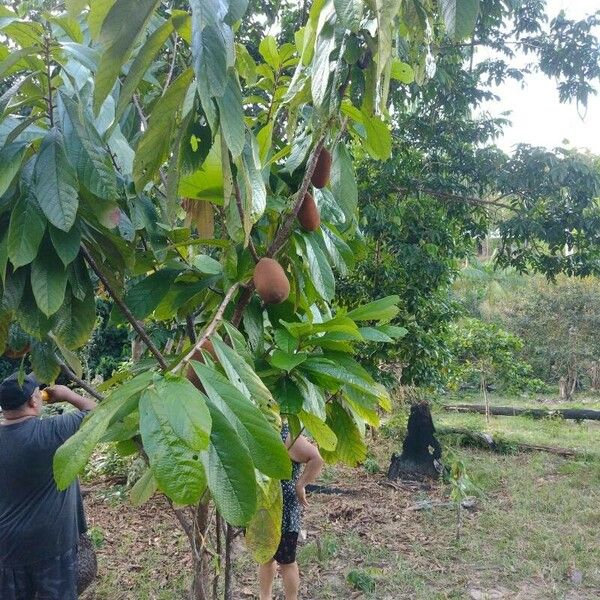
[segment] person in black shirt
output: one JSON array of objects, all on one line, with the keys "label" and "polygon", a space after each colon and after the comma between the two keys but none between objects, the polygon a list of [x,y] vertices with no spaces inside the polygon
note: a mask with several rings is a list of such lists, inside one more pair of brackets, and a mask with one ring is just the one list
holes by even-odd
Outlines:
[{"label": "person in black shirt", "polygon": [[95,402],[79,395],[61,384],[44,389],[49,402],[68,402],[75,407],[76,411],[40,420],[43,403],[38,381],[30,374],[20,384],[16,373],[0,383],[0,405],[5,420],[0,424],[0,599],[5,600],[29,600],[40,598],[47,600],[72,600],[77,598],[77,544],[80,535],[86,531],[86,527],[79,485],[77,481],[64,491],[58,491],[53,474],[53,460],[55,452],[66,440],[77,432],[86,414],[96,406]]}]

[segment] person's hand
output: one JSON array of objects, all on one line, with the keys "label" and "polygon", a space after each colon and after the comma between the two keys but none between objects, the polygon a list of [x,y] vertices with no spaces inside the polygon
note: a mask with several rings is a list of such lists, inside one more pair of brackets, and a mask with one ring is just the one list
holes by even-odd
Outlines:
[{"label": "person's hand", "polygon": [[301,482],[297,482],[295,486],[297,497],[299,502],[302,507],[308,507],[308,502],[307,500],[305,487]]},{"label": "person's hand", "polygon": [[43,390],[47,393],[49,399],[48,399],[47,403],[65,402],[69,402],[73,394],[72,390],[70,390],[67,386],[61,385],[55,385],[47,387]]}]

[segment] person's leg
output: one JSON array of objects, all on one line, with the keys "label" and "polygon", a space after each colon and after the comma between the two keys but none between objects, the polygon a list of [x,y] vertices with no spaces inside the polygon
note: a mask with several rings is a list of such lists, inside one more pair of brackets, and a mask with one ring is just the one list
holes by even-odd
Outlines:
[{"label": "person's leg", "polygon": [[285,593],[285,600],[298,600],[299,587],[300,583],[299,572],[297,561],[292,563],[279,565]]},{"label": "person's leg", "polygon": [[273,559],[267,563],[259,565],[260,598],[260,600],[272,600],[272,588],[274,579],[276,572],[276,563]]}]

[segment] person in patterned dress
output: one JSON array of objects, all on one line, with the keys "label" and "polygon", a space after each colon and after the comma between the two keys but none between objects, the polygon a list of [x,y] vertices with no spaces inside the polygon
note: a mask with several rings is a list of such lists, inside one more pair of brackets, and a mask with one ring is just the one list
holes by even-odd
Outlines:
[{"label": "person in patterned dress", "polygon": [[300,580],[298,566],[296,560],[296,547],[301,524],[301,509],[308,505],[305,487],[316,480],[322,469],[324,462],[317,449],[306,437],[301,435],[294,439],[291,438],[288,424],[283,424],[281,435],[292,461],[292,479],[281,482],[283,499],[282,531],[280,544],[272,560],[260,566],[259,570],[260,590],[260,600],[272,600],[272,586],[278,567],[282,577],[286,600],[297,600]]}]

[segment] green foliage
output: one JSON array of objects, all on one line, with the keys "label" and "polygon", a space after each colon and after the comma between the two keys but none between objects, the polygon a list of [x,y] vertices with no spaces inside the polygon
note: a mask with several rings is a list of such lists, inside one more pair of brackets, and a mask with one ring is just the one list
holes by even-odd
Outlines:
[{"label": "green foliage", "polygon": [[367,572],[363,570],[352,570],[348,573],[347,578],[348,582],[355,588],[363,592],[369,592],[371,593],[375,592],[376,587],[376,583],[374,578]]},{"label": "green foliage", "polygon": [[466,318],[450,325],[448,336],[448,344],[453,357],[449,370],[449,382],[455,387],[475,382],[478,386],[482,380],[487,385],[499,384],[510,390],[517,390],[527,386],[532,368],[518,357],[524,343],[517,337],[492,323],[485,323],[476,319]]}]

